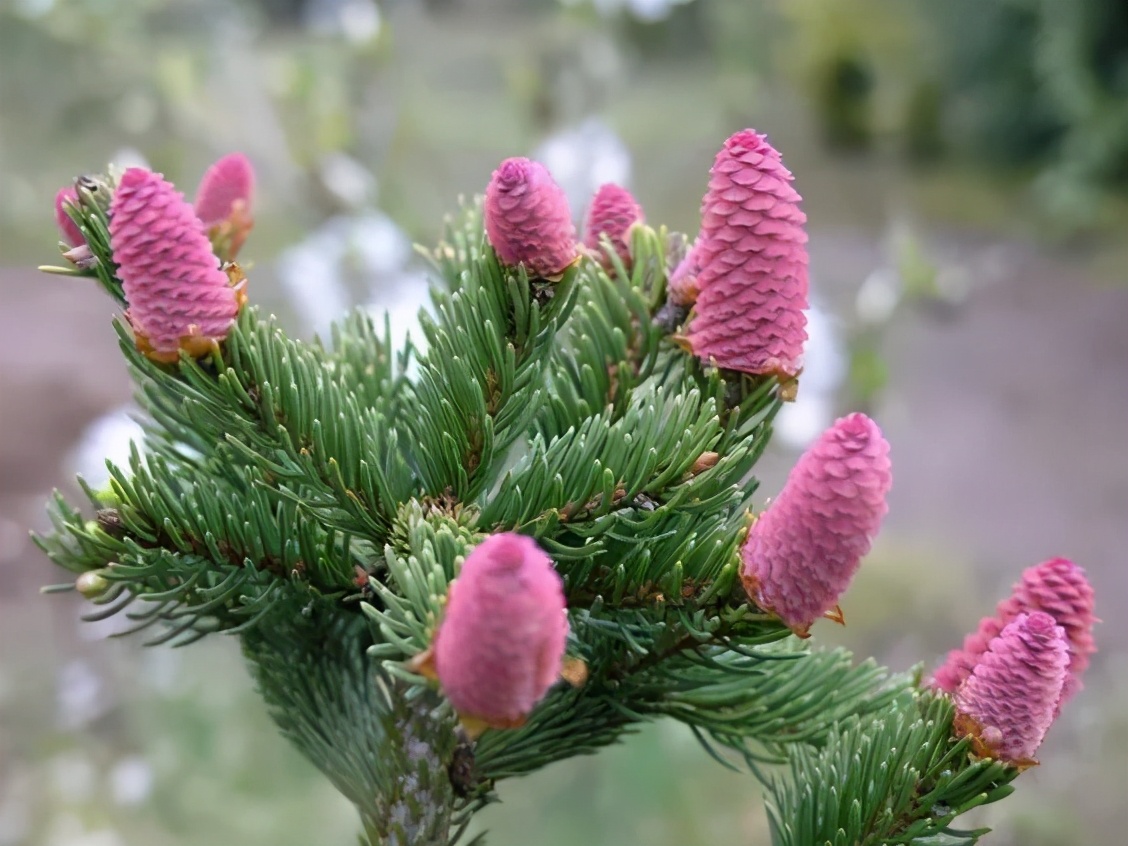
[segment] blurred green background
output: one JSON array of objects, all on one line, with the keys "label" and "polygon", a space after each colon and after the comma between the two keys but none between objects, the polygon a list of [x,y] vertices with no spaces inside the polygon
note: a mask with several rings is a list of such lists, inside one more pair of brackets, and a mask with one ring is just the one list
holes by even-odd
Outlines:
[{"label": "blurred green background", "polygon": [[[344,0],[0,0],[0,769],[0,846],[235,846],[351,843],[357,825],[350,807],[277,736],[249,684],[235,643],[218,637],[182,650],[142,649],[139,637],[107,640],[121,622],[81,624],[77,596],[40,597],[38,586],[63,579],[27,540],[27,527],[44,528],[44,498],[78,471],[97,481],[105,454],[121,455],[130,434],[128,382],[109,327],[110,305],[92,286],[34,273],[33,265],[57,261],[50,203],[57,187],[108,162],[148,162],[190,193],[210,160],[239,148],[258,169],[257,228],[248,247],[252,298],[276,310],[295,333],[313,334],[349,305],[391,309],[397,326],[407,326],[426,289],[409,244],[432,242],[459,195],[482,191],[493,166],[506,155],[536,155],[552,167],[579,215],[593,188],[607,179],[630,184],[651,220],[693,233],[711,159],[726,136],[748,125],[767,132],[795,174],[810,220],[814,312],[804,385],[765,461],[760,501],[776,492],[797,451],[838,413],[861,407],[878,417],[893,446],[895,482],[886,529],[843,603],[849,627],[818,626],[815,642],[842,643],[900,669],[935,661],[1004,594],[1023,568],[1052,555],[1069,555],[1087,568],[1098,592],[1100,654],[1015,796],[975,819],[997,827],[987,843],[1037,846],[1121,844],[1128,825],[1128,620],[1115,609],[1127,600],[1128,420],[1128,6],[1117,0]],[[620,746],[501,787],[502,802],[480,816],[497,844],[692,844],[767,842],[759,785],[716,765],[680,727],[655,723]]]}]

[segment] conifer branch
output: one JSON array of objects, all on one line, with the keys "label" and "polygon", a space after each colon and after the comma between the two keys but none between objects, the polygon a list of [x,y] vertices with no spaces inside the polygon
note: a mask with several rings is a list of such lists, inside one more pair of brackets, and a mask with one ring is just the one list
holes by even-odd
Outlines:
[{"label": "conifer branch", "polygon": [[261,628],[242,639],[249,664],[274,719],[283,733],[358,807],[370,846],[418,844],[425,846],[448,846],[464,818],[455,811],[456,796],[448,772],[457,745],[454,716],[435,695],[419,688],[409,692],[381,672],[377,663],[366,659],[367,631],[358,618],[342,618],[334,608],[318,602],[304,607],[291,601],[277,605],[267,633]]},{"label": "conifer branch", "polygon": [[54,531],[35,540],[94,604],[87,620],[122,615],[153,644],[184,645],[215,631],[237,635],[278,728],[357,806],[369,846],[453,845],[501,780],[607,746],[648,721],[670,716],[690,727],[708,753],[727,766],[735,755],[767,786],[775,846],[974,843],[982,833],[951,828],[960,813],[1008,794],[1094,652],[1092,591],[1081,569],[1061,558],[1029,570],[1015,592],[937,672],[927,693],[912,679],[839,652],[800,648],[816,619],[842,619],[838,603],[880,524],[891,479],[887,442],[864,414],[840,418],[801,458],[779,497],[753,520],[754,468],[800,372],[807,289],[806,233],[791,175],[764,137],[748,129],[729,138],[714,163],[697,240],[644,225],[641,207],[621,186],[603,185],[593,202],[580,246],[564,194],[543,165],[515,157],[500,164],[480,201],[464,203],[433,252],[433,313],[420,316],[426,348],[394,348],[390,326],[358,311],[332,327],[328,343],[296,341],[245,301],[247,280],[231,261],[250,229],[252,172],[244,156],[227,156],[207,172],[194,207],[158,174],[136,167],[112,178],[85,178],[56,197],[66,276],[95,278],[128,311],[115,325],[144,415],[144,438],[101,491],[82,485],[93,519],[56,494],[49,510]]},{"label": "conifer branch", "polygon": [[1010,783],[1019,772],[1016,768],[972,755],[969,741],[952,739],[952,723],[955,713],[950,699],[919,695],[893,701],[883,714],[842,720],[821,747],[797,747],[792,755],[789,775],[771,781],[769,811],[774,846],[805,846],[812,843],[851,844],[904,844],[934,842],[973,844],[988,830],[956,831],[949,827],[958,816],[981,804],[997,801],[1013,791]]}]

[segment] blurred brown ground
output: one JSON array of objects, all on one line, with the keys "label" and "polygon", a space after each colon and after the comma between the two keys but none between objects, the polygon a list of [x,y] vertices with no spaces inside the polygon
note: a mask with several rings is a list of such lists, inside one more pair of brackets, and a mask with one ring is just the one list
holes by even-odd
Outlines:
[{"label": "blurred brown ground", "polygon": [[110,324],[113,303],[91,281],[45,276],[30,268],[0,268],[0,337],[7,339],[0,350],[0,533],[0,602],[21,604],[40,601],[34,594],[38,586],[60,575],[47,567],[28,537],[28,527],[43,528],[45,497],[55,486],[67,491],[73,483],[64,469],[66,456],[86,426],[103,413],[129,399],[131,387]]}]

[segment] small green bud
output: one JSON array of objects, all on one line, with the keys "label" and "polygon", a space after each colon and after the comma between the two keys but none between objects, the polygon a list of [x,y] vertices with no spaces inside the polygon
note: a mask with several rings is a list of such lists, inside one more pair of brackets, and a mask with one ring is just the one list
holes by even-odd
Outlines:
[{"label": "small green bud", "polygon": [[107,482],[104,486],[95,492],[97,503],[101,508],[113,508],[118,507],[122,504],[120,498],[115,490],[112,482]]},{"label": "small green bud", "polygon": [[109,581],[102,575],[100,571],[89,571],[79,576],[75,583],[76,590],[88,599],[93,599],[102,595],[109,588]]}]

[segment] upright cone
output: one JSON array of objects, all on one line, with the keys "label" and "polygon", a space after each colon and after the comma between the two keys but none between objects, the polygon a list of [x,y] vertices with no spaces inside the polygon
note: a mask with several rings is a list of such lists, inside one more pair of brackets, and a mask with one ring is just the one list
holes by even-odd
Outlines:
[{"label": "upright cone", "polygon": [[231,261],[235,258],[253,226],[251,203],[255,180],[253,166],[243,153],[232,153],[216,161],[205,173],[197,190],[194,209],[223,259]]},{"label": "upright cone", "polygon": [[54,208],[56,223],[65,240],[73,247],[80,246],[86,243],[81,231],[66,211],[67,206],[76,206],[78,201],[77,190],[72,186],[67,186],[60,189],[56,194]]},{"label": "upright cone", "polygon": [[888,444],[875,423],[864,414],[856,413],[835,422],[795,464],[780,495],[750,529],[742,549],[744,586],[750,598],[760,607],[777,615],[788,627],[804,637],[816,618],[831,614],[868,550],[887,510],[886,497],[892,482]]},{"label": "upright cone", "polygon": [[1092,628],[1097,621],[1094,611],[1094,592],[1083,569],[1067,558],[1053,558],[1026,569],[1009,597],[998,604],[995,615],[981,620],[978,630],[966,637],[961,649],[952,650],[933,676],[931,685],[952,695],[963,683],[1002,628],[1023,613],[1047,612],[1065,632],[1070,659],[1061,704],[1073,696],[1082,687],[1080,679],[1096,649]]},{"label": "upright cone", "polygon": [[568,629],[563,585],[549,558],[530,537],[504,532],[487,538],[468,555],[457,580],[450,587],[447,607],[433,643],[433,668],[444,692],[465,723],[500,728],[519,726],[560,676]]},{"label": "upright cone", "polygon": [[110,206],[110,244],[129,308],[127,313],[140,347],[157,360],[175,361],[181,348],[194,355],[203,354],[212,344],[225,338],[240,308],[240,292],[233,288],[219,263],[193,209],[176,189],[159,175],[143,168],[130,168],[122,175]]},{"label": "upright cone", "polygon": [[631,267],[630,234],[631,227],[644,221],[642,208],[627,189],[613,183],[606,183],[598,189],[588,210],[584,241],[586,247],[600,256],[606,266],[608,260],[603,256],[601,237],[606,236],[626,269]]},{"label": "upright cone", "polygon": [[[722,368],[755,374],[774,374],[791,379],[800,371],[808,302],[808,262],[805,214],[799,208],[800,197],[791,184],[793,176],[783,165],[779,154],[764,137],[749,128],[730,137],[716,158],[703,204],[701,229],[693,252],[697,263],[695,311],[686,336],[695,355]],[[685,297],[678,284],[675,295]]]},{"label": "upright cone", "polygon": [[1021,613],[994,638],[956,695],[957,733],[974,735],[980,753],[1019,765],[1030,763],[1054,719],[1067,674],[1068,648],[1065,632],[1050,615],[1042,612]]},{"label": "upright cone", "polygon": [[562,273],[577,257],[576,234],[565,194],[545,167],[538,162],[519,157],[507,159],[494,171],[486,191],[484,207],[484,222],[488,239],[502,263],[514,266],[523,264],[531,275],[552,279]]}]

